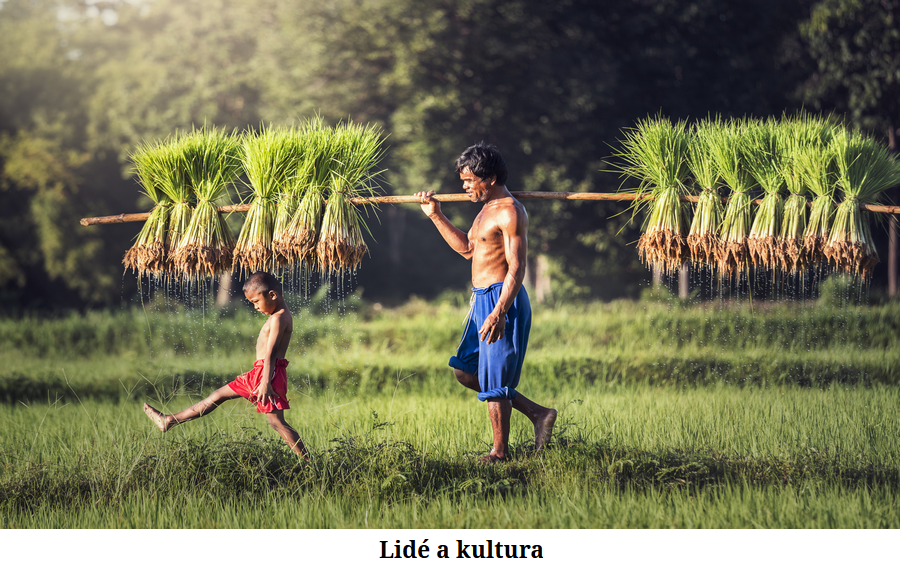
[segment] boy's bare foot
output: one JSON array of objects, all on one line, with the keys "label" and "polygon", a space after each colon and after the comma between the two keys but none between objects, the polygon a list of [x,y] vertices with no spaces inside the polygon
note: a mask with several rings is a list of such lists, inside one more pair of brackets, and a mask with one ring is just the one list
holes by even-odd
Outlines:
[{"label": "boy's bare foot", "polygon": [[157,426],[162,432],[166,432],[171,425],[171,423],[168,419],[167,415],[162,413],[146,403],[144,403],[143,408],[145,413]]},{"label": "boy's bare foot", "polygon": [[540,450],[547,444],[549,443],[556,418],[557,418],[557,410],[553,409],[548,409],[546,413],[536,421],[534,422],[535,444],[535,449]]}]

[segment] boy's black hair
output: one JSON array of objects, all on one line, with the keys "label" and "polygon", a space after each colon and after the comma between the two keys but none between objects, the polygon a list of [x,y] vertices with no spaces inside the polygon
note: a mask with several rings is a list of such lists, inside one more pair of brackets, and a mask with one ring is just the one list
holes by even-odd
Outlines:
[{"label": "boy's black hair", "polygon": [[482,179],[494,177],[496,185],[505,185],[508,177],[507,165],[502,155],[497,147],[489,143],[481,142],[467,148],[456,161],[455,165],[457,173],[461,173],[467,169],[476,176]]},{"label": "boy's black hair", "polygon": [[266,272],[256,272],[249,277],[245,282],[242,289],[245,294],[250,292],[266,294],[270,291],[273,290],[280,294],[282,293],[282,285],[276,277]]}]

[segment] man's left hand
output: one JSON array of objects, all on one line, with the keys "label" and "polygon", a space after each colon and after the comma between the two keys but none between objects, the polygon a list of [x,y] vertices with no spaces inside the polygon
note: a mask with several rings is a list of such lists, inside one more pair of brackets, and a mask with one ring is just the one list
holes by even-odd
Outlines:
[{"label": "man's left hand", "polygon": [[493,312],[488,315],[479,331],[480,339],[482,340],[486,340],[489,345],[504,337],[505,329],[505,316]]}]

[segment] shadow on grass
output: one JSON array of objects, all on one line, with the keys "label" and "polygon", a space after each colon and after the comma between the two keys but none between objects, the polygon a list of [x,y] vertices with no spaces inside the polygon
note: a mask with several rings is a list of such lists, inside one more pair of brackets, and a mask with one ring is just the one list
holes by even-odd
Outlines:
[{"label": "shadow on grass", "polygon": [[551,493],[562,487],[606,485],[615,489],[696,489],[737,483],[758,486],[791,486],[802,482],[840,486],[898,487],[897,467],[855,462],[812,450],[786,458],[762,457],[727,457],[711,451],[704,453],[672,449],[654,453],[591,440],[565,429],[547,450],[539,454],[523,444],[513,449],[514,461],[486,466],[474,462],[475,455],[453,458],[435,457],[407,442],[386,440],[376,423],[370,431],[333,440],[328,448],[315,453],[309,465],[298,460],[283,443],[250,429],[238,437],[219,435],[202,439],[168,439],[151,444],[137,438],[116,450],[97,451],[94,456],[84,456],[67,466],[49,464],[3,465],[7,473],[0,484],[0,506],[25,511],[41,505],[66,508],[92,504],[112,504],[135,492],[159,497],[206,493],[218,496],[250,497],[272,492],[302,496],[338,496],[365,501],[376,497],[388,504],[415,497],[421,500],[450,496],[500,499],[534,493]]}]

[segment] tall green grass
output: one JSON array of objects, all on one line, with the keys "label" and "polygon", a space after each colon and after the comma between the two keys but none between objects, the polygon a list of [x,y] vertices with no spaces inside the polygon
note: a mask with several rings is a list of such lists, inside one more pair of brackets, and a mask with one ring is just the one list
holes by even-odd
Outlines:
[{"label": "tall green grass", "polygon": [[[491,446],[486,409],[460,386],[449,395],[385,393],[362,397],[319,391],[293,392],[286,419],[297,428],[313,455],[312,465],[301,465],[245,401],[230,402],[208,417],[160,434],[135,402],[4,405],[0,433],[0,527],[477,527],[588,527],[896,527],[900,458],[900,394],[897,387],[851,388],[836,385],[824,390],[797,388],[750,390],[734,388],[593,387],[590,391],[533,385],[532,397],[561,410],[554,444],[539,457],[531,449],[531,425],[517,413],[512,420],[513,463],[484,467],[473,460]],[[161,404],[173,410],[190,402],[181,398]]]},{"label": "tall green grass", "polygon": [[[594,384],[713,385],[728,384],[744,386],[797,385],[821,387],[834,383],[858,385],[896,384],[900,374],[900,306],[892,303],[878,306],[810,302],[744,305],[712,302],[683,306],[656,302],[622,301],[611,303],[536,309],[523,375],[528,384],[590,386]],[[200,393],[231,380],[253,363],[256,337],[263,318],[242,305],[225,315],[213,310],[187,309],[177,303],[160,301],[143,309],[89,313],[50,319],[33,317],[0,320],[0,350],[9,357],[0,373],[0,401],[14,402],[73,396],[139,399],[155,394]],[[405,379],[402,390],[427,389],[443,393],[451,374],[447,362],[456,349],[467,308],[464,302],[414,303],[391,310],[325,310],[317,304],[292,297],[294,336],[288,353],[290,382],[295,385],[334,389],[354,394],[390,389],[399,377]]]}]

